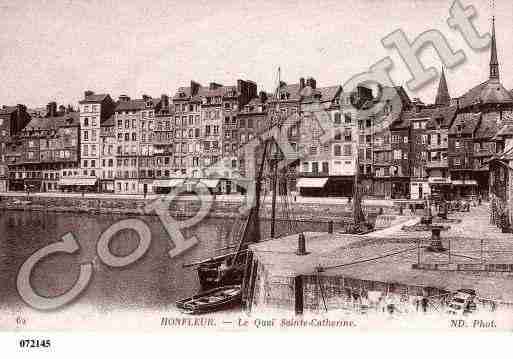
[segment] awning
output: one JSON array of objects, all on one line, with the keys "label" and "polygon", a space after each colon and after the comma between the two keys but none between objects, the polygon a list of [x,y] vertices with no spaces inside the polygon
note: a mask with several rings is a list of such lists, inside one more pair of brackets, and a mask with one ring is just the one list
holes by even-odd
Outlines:
[{"label": "awning", "polygon": [[451,183],[451,179],[446,177],[429,177],[428,179],[428,183],[433,184],[445,184],[450,185]]},{"label": "awning", "polygon": [[156,180],[153,182],[153,186],[156,187],[175,187],[180,186],[184,183],[184,179],[170,179],[168,180]]},{"label": "awning", "polygon": [[201,179],[200,182],[208,188],[215,188],[218,186],[219,182],[219,180],[217,179]]},{"label": "awning", "polygon": [[477,186],[477,181],[475,180],[453,180],[452,183],[454,185],[462,185]]},{"label": "awning", "polygon": [[296,185],[297,187],[310,188],[323,188],[327,182],[329,178],[299,178]]},{"label": "awning", "polygon": [[97,179],[95,178],[63,178],[65,179],[60,179],[59,184],[61,186],[91,186],[96,185]]}]

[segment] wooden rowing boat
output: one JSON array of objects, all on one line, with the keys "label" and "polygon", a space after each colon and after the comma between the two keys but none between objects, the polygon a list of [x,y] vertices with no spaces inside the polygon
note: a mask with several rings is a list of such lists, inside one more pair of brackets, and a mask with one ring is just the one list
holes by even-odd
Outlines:
[{"label": "wooden rowing boat", "polygon": [[216,311],[240,305],[242,296],[241,287],[240,285],[231,285],[217,288],[200,293],[191,297],[176,301],[176,306],[183,311],[190,314],[197,314]]}]

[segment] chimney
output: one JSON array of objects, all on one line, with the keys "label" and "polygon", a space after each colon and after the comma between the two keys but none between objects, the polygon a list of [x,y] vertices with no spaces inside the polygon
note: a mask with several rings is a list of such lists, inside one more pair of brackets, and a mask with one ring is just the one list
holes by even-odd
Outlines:
[{"label": "chimney", "polygon": [[267,93],[264,91],[260,91],[259,96],[261,102],[264,103],[267,101]]},{"label": "chimney", "polygon": [[244,80],[240,79],[238,79],[237,82],[237,91],[240,93],[244,93],[246,88],[246,84]]},{"label": "chimney", "polygon": [[60,115],[64,115],[66,112],[66,108],[65,106],[61,104],[60,106],[59,104],[59,113]]},{"label": "chimney", "polygon": [[311,77],[306,80],[306,85],[312,88],[312,89],[316,89],[316,80],[312,77]]},{"label": "chimney", "polygon": [[300,88],[301,91],[305,86],[305,80],[302,76],[299,80]]},{"label": "chimney", "polygon": [[86,90],[84,93],[84,99],[88,99],[86,98],[94,94],[94,92],[90,90]]},{"label": "chimney", "polygon": [[165,94],[162,94],[161,97],[161,105],[162,109],[166,109],[166,111],[169,107],[169,96]]},{"label": "chimney", "polygon": [[57,112],[57,103],[55,102],[49,102],[47,105],[47,117],[55,117]]},{"label": "chimney", "polygon": [[191,96],[193,96],[197,95],[201,86],[199,83],[193,81],[192,80],[190,84],[191,92]]},{"label": "chimney", "polygon": [[119,96],[118,99],[119,102],[126,102],[130,101],[130,97],[124,94],[123,94]]},{"label": "chimney", "polygon": [[150,100],[151,98],[151,97],[145,94],[143,94],[142,97],[143,100],[146,101]]},{"label": "chimney", "polygon": [[17,104],[17,117],[20,118],[21,118],[23,113],[26,111],[26,107],[25,106],[21,104]]},{"label": "chimney", "polygon": [[213,82],[212,81],[209,85],[209,89],[212,90],[214,90],[218,88],[223,86],[223,85]]}]

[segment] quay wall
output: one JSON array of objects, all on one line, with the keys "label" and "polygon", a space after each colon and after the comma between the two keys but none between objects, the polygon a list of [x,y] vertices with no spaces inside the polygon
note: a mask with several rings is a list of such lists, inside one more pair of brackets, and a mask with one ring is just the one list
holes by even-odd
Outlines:
[{"label": "quay wall", "polygon": [[[42,196],[31,196],[28,202],[26,196],[0,196],[0,210],[16,210],[87,213],[97,214],[104,213],[139,215],[156,215],[155,211],[146,208],[154,199],[114,198],[103,197],[99,198],[84,197]],[[285,214],[281,206],[277,207],[277,218],[284,220],[288,219],[307,220],[319,222],[328,221],[343,221],[351,218],[351,210],[350,206],[343,204],[303,203],[294,202],[289,204],[290,208]],[[241,203],[236,201],[229,201],[215,200],[210,203],[209,217],[234,218],[240,216]],[[194,216],[199,210],[202,204],[197,200],[185,199],[178,197],[169,204],[169,212],[175,216]],[[364,206],[371,219],[375,218],[379,211],[390,214],[394,212],[394,207]],[[261,208],[262,218],[271,218],[271,203],[265,203]]]},{"label": "quay wall", "polygon": [[[319,273],[320,274],[301,275],[301,300],[303,313],[320,313],[328,311],[339,311],[351,313],[387,312],[390,304],[394,305],[394,310],[404,314],[426,311],[444,313],[450,301],[451,293],[445,290],[433,287],[415,286],[397,282],[388,283],[349,277]],[[251,312],[265,312],[271,310],[294,313],[297,308],[296,277],[285,274],[281,275],[270,274],[268,270],[254,258],[253,267],[257,268],[252,289],[248,299]],[[480,310],[491,311],[499,309],[513,311],[513,303],[509,303],[478,298],[477,302]],[[422,302],[423,297],[427,299],[427,307],[423,309]]]}]

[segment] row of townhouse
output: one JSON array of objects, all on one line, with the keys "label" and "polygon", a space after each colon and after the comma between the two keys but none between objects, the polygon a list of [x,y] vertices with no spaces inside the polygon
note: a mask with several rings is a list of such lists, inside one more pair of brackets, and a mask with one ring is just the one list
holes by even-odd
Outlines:
[{"label": "row of townhouse", "polygon": [[[213,191],[225,193],[244,192],[243,182],[254,175],[254,158],[246,158],[245,146],[270,130],[280,129],[278,141],[292,150],[293,160],[279,173],[280,191],[308,196],[351,196],[356,174],[364,194],[392,198],[422,198],[433,193],[462,196],[489,194],[489,162],[507,149],[513,134],[513,94],[501,85],[494,22],[492,26],[492,41],[488,80],[472,88],[458,98],[451,98],[443,70],[434,104],[426,105],[416,99],[410,100],[403,87],[359,86],[352,92],[339,85],[320,87],[314,78],[300,78],[298,83],[279,82],[275,93],[258,92],[256,82],[240,80],[230,87],[213,82],[205,86],[193,81],[186,87],[180,87],[172,97],[165,94],[157,98],[145,95],[135,100],[123,94],[115,101],[108,95],[86,91],[77,112],[54,103],[48,104],[45,116],[29,115],[25,106],[3,107],[0,111],[0,190],[22,190],[28,187],[43,191],[86,190],[131,194],[140,193],[165,193],[177,186],[189,191],[200,181]],[[277,151],[279,156],[289,155]]]},{"label": "row of townhouse", "polygon": [[400,197],[423,198],[428,195],[437,193],[449,197],[479,196],[488,197],[490,189],[490,170],[489,161],[497,155],[509,149],[507,145],[513,134],[510,130],[513,123],[513,93],[505,89],[500,80],[500,75],[495,32],[495,22],[492,26],[492,38],[488,79],[484,82],[468,90],[460,97],[451,99],[443,70],[434,105],[425,105],[416,101],[386,130],[375,136],[374,161],[374,178],[382,180],[383,184],[373,189],[372,194],[387,197]]},{"label": "row of townhouse", "polygon": [[[306,195],[347,195],[351,193],[353,180],[357,167],[356,153],[362,152],[368,156],[361,159],[362,171],[370,175],[370,122],[359,118],[359,111],[352,105],[352,101],[373,102],[372,91],[360,86],[356,93],[345,93],[341,86],[318,87],[315,79],[310,77],[295,84],[280,83],[275,94],[258,93],[255,82],[239,80],[233,87],[214,83],[204,86],[192,81],[189,87],[180,87],[173,96],[163,95],[157,99],[144,95],[139,99],[132,99],[123,94],[115,101],[108,95],[86,91],[77,112],[52,102],[48,104],[45,115],[34,115],[19,121],[16,129],[6,133],[3,142],[5,166],[4,190],[68,191],[83,190],[132,194],[139,193],[164,193],[179,185],[190,191],[196,182],[201,181],[216,192],[230,193],[245,191],[240,182],[250,175],[248,168],[252,159],[245,158],[244,146],[273,128],[283,126],[287,119],[295,119],[285,135],[291,147],[300,157],[287,168],[281,188],[284,192],[296,192]],[[361,136],[368,141],[357,144]]]}]

